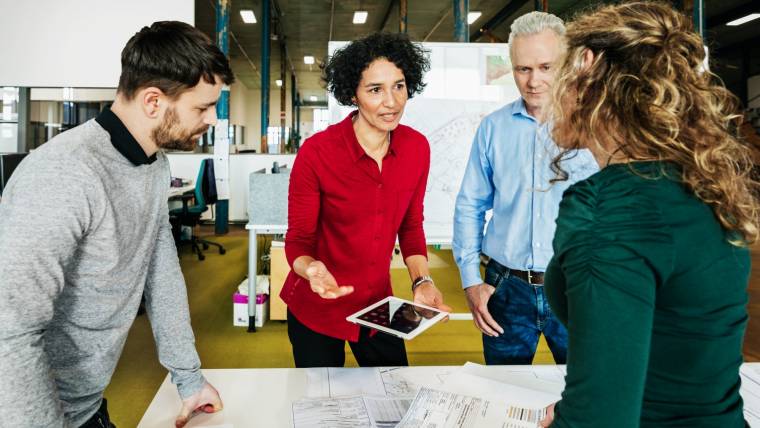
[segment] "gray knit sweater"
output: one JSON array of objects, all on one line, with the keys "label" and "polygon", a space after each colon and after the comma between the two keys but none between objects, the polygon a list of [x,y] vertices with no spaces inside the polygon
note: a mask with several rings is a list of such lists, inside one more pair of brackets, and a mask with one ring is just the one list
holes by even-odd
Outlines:
[{"label": "gray knit sweater", "polygon": [[109,133],[94,119],[56,137],[28,156],[17,169],[3,193],[0,205],[0,396],[4,402],[0,425],[16,427],[78,427],[96,411],[115,368],[144,292],[160,361],[171,373],[182,397],[187,397],[200,389],[204,382],[191,328],[184,280],[180,269],[168,219],[167,195],[170,176],[167,157],[161,152],[151,164],[134,165],[112,145]]}]

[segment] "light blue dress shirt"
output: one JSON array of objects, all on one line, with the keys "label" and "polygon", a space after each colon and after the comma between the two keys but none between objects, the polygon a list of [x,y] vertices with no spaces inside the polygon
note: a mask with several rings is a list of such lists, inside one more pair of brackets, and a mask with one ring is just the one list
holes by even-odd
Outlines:
[{"label": "light blue dress shirt", "polygon": [[[453,251],[464,288],[483,283],[480,272],[480,252],[484,253],[506,267],[521,270],[545,271],[552,254],[552,242],[558,209],[563,193],[570,185],[591,175],[599,170],[598,165],[590,152],[584,149],[577,152],[575,156],[562,162],[562,167],[569,175],[569,180],[552,183],[548,182],[556,175],[550,168],[551,162],[560,150],[552,140],[549,127],[541,124],[529,115],[521,98],[484,117],[477,131],[460,191],[457,198],[454,218]],[[492,216],[483,235],[488,210],[492,210]]]}]

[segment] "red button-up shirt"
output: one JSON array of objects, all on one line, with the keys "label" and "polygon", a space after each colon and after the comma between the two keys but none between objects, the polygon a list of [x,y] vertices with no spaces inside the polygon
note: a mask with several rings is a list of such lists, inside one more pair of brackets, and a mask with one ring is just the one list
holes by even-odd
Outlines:
[{"label": "red button-up shirt", "polygon": [[382,172],[374,160],[368,156],[358,142],[352,125],[353,112],[346,119],[307,139],[299,151],[291,172],[288,200],[288,229],[285,241],[285,252],[291,268],[297,257],[308,255],[324,263],[340,285],[354,286],[354,293],[335,299],[324,299],[312,291],[308,281],[291,270],[279,295],[299,321],[316,332],[344,340],[359,341],[359,326],[344,320],[347,316],[392,294],[390,278],[390,264],[397,235],[404,259],[413,255],[427,256],[423,225],[423,202],[429,169],[430,150],[427,138],[411,128],[400,125],[392,132],[389,149],[382,162]]}]

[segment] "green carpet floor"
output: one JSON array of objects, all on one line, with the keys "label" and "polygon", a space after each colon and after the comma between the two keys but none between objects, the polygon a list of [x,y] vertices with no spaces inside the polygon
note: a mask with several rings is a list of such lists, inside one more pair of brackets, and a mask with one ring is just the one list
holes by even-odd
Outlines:
[{"label": "green carpet floor", "polygon": [[[196,338],[196,344],[204,368],[241,368],[294,367],[285,322],[269,321],[254,334],[247,333],[245,328],[232,326],[232,294],[237,286],[247,276],[247,234],[235,228],[226,236],[209,236],[208,238],[225,246],[227,253],[222,256],[212,249],[206,252],[207,259],[199,262],[187,249],[183,249],[180,260],[187,284],[192,323]],[[120,428],[136,426],[166,375],[166,370],[159,364],[147,317],[143,315],[135,320],[111,383],[105,393],[113,421]],[[434,327],[417,338],[406,343],[409,360],[411,365],[461,365],[468,361],[483,363],[481,336],[471,321],[451,321]],[[457,312],[467,312],[467,306],[460,287],[457,270],[450,251],[430,248],[431,272],[447,303]],[[408,275],[397,256],[393,263],[392,278],[395,294],[402,298],[411,298]],[[542,337],[534,363],[553,363],[552,357]],[[347,346],[347,366],[357,366]]]}]

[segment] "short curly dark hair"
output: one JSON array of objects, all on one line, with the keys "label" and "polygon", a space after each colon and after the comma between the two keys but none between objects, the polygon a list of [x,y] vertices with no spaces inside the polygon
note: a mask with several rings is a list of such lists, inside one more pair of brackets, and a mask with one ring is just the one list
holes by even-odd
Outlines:
[{"label": "short curly dark hair", "polygon": [[400,33],[373,33],[363,38],[351,42],[347,45],[335,51],[322,66],[322,80],[327,90],[332,93],[339,103],[346,106],[355,105],[353,100],[363,72],[375,59],[384,58],[396,65],[403,73],[409,98],[422,91],[425,86],[423,79],[425,72],[429,70],[430,64],[426,50],[419,45],[412,43],[406,34]]}]

